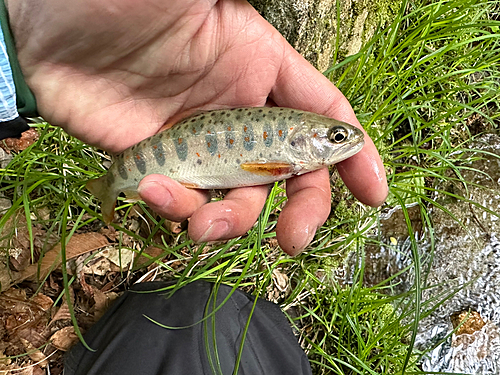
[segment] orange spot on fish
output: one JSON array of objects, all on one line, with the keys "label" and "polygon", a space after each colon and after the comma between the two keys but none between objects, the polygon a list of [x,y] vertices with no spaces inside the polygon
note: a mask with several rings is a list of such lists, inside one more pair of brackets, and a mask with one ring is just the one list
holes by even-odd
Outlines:
[{"label": "orange spot on fish", "polygon": [[278,133],[281,138],[283,134],[283,133],[282,129],[281,131],[280,129]]},{"label": "orange spot on fish", "polygon": [[128,168],[128,171],[131,172],[131,168]]},{"label": "orange spot on fish", "polygon": [[183,140],[182,138],[178,138],[178,144],[180,144],[184,141]]},{"label": "orange spot on fish", "polygon": [[243,157],[243,156],[240,152],[240,156]]},{"label": "orange spot on fish", "polygon": [[211,147],[211,143],[209,142],[207,142],[207,147],[210,148]]},{"label": "orange spot on fish", "polygon": [[231,145],[234,143],[234,139],[230,139],[229,141]]},{"label": "orange spot on fish", "polygon": [[130,155],[128,155],[124,158],[127,160],[130,159]]},{"label": "orange spot on fish", "polygon": [[218,158],[221,158],[221,154],[218,154]]},{"label": "orange spot on fish", "polygon": [[139,161],[141,158],[139,154],[137,154],[136,157]]},{"label": "orange spot on fish", "polygon": [[291,127],[289,128],[290,130],[291,131],[295,128]]},{"label": "orange spot on fish", "polygon": [[154,145],[153,148],[156,149],[159,147],[156,145]]},{"label": "orange spot on fish", "polygon": [[198,153],[195,154],[199,157],[200,157],[200,154]]},{"label": "orange spot on fish", "polygon": [[196,134],[196,130],[194,127],[192,130],[193,134]]},{"label": "orange spot on fish", "polygon": [[246,137],[244,138],[245,142],[249,142],[250,141],[249,137]]},{"label": "orange spot on fish", "polygon": [[229,131],[231,131],[232,127],[231,129],[231,126],[228,126],[227,129]]},{"label": "orange spot on fish", "polygon": [[248,129],[247,126],[244,126],[244,132],[247,132]]},{"label": "orange spot on fish", "polygon": [[211,131],[209,130],[206,132],[209,134],[211,134]]},{"label": "orange spot on fish", "polygon": [[317,137],[317,133],[314,133],[313,136],[315,139]]},{"label": "orange spot on fish", "polygon": [[268,134],[265,130],[263,133],[263,136],[264,140],[267,140],[268,136]]}]

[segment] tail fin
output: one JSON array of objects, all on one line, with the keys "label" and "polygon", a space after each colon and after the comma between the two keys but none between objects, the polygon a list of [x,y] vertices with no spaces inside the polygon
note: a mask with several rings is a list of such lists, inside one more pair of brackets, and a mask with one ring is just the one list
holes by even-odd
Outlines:
[{"label": "tail fin", "polygon": [[90,180],[86,183],[86,188],[95,196],[102,201],[101,209],[102,213],[104,222],[108,224],[112,222],[114,215],[115,207],[117,198],[119,193],[115,192],[109,185],[107,175],[101,177],[96,179]]}]

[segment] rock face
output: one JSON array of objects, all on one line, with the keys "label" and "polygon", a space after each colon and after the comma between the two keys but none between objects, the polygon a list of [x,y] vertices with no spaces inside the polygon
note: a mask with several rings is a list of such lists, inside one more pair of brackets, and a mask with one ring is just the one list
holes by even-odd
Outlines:
[{"label": "rock face", "polygon": [[249,0],[256,10],[284,36],[292,46],[319,70],[324,71],[330,67],[335,61],[335,53],[338,62],[345,57],[359,52],[365,41],[369,40],[373,35],[377,26],[384,27],[390,23],[401,5],[401,0],[392,1],[388,0],[339,0],[337,8],[337,0]]}]

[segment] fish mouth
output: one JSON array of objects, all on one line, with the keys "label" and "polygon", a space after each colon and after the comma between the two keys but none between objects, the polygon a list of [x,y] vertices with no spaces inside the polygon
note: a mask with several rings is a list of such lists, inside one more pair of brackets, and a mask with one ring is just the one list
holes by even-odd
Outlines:
[{"label": "fish mouth", "polygon": [[364,139],[361,139],[360,141],[353,144],[349,145],[345,148],[339,151],[337,161],[336,159],[335,164],[339,162],[343,161],[353,156],[359,152],[364,147],[365,143]]}]

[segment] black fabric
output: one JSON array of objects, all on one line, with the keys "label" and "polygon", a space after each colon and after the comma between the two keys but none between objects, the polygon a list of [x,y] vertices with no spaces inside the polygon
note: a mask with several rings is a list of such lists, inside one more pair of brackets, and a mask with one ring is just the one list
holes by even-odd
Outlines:
[{"label": "black fabric", "polygon": [[[214,284],[198,281],[179,289],[172,297],[167,298],[165,292],[139,293],[146,291],[153,291],[166,286],[165,283],[145,283],[136,285],[131,291],[126,292],[84,336],[88,345],[96,351],[91,352],[80,343],[70,350],[65,359],[64,375],[97,375],[130,374],[153,375],[233,374],[242,336],[254,302],[254,298],[237,289],[215,314],[215,331],[212,326],[214,320],[209,318],[205,323],[199,323],[190,328],[174,329],[164,328],[146,318],[146,316],[162,324],[173,327],[188,326],[200,321],[206,313],[205,309],[213,310],[213,300],[209,300]],[[273,374],[301,375],[312,374],[309,363],[292,332],[287,320],[278,305],[259,299],[254,310],[243,348],[238,374]],[[214,330],[221,372],[213,372],[208,358],[207,346],[214,355],[213,334]],[[231,288],[222,284],[216,292],[216,307],[229,295]]]},{"label": "black fabric", "polygon": [[19,138],[23,132],[31,128],[27,124],[26,120],[21,117],[18,117],[13,120],[2,122],[0,122],[0,140],[7,138]]}]

